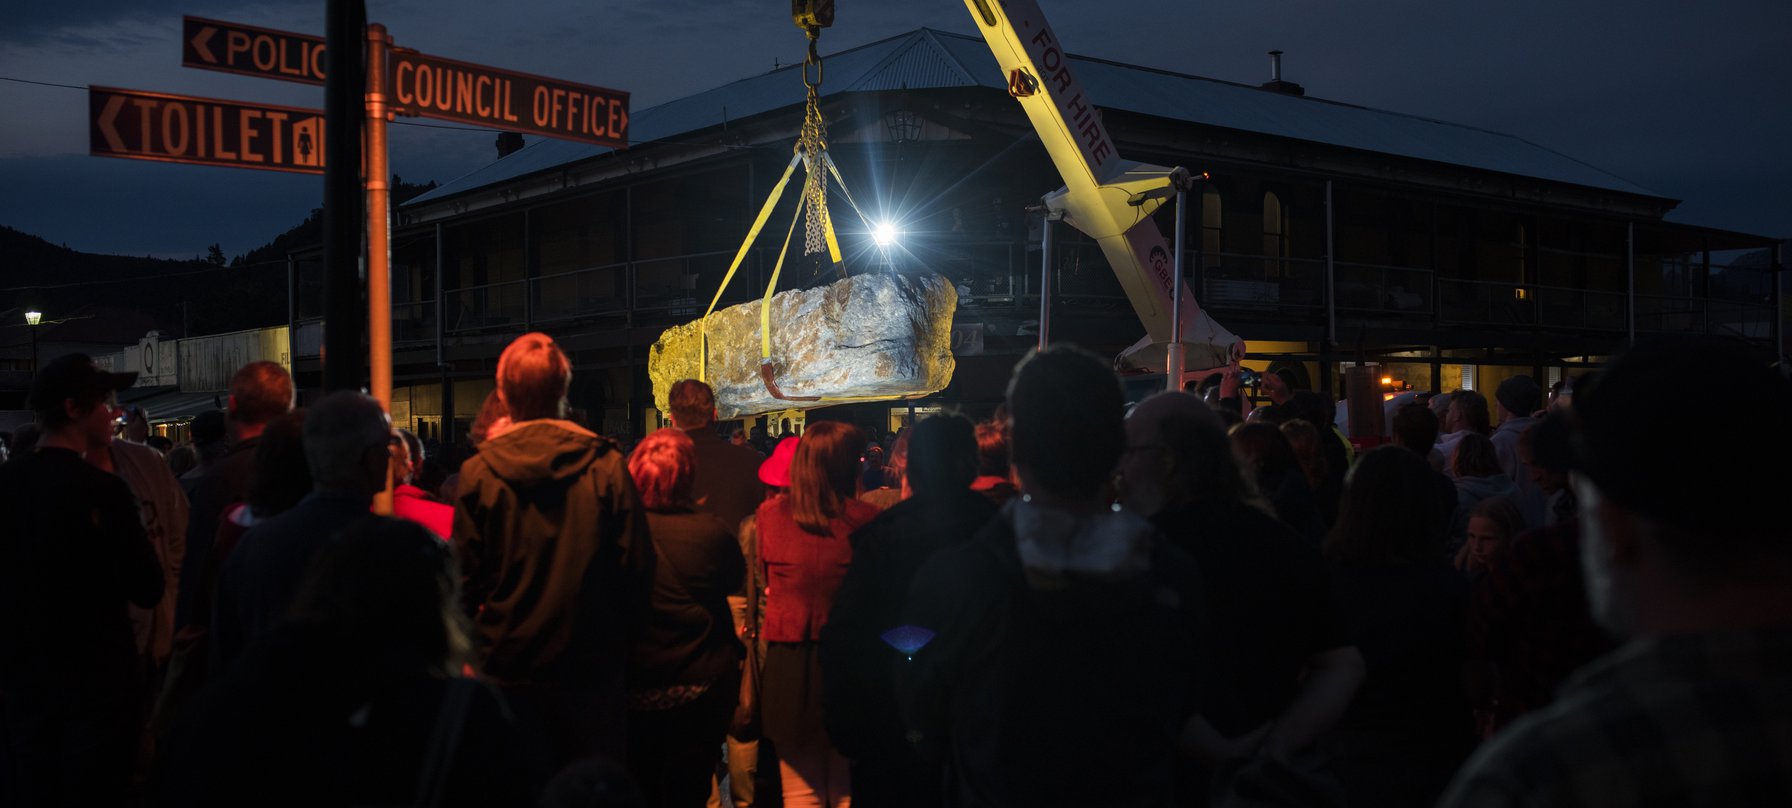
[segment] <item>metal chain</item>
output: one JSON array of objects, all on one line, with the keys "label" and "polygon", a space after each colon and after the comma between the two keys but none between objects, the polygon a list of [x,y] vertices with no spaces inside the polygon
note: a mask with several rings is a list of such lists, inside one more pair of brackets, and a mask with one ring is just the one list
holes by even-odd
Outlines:
[{"label": "metal chain", "polygon": [[[804,194],[806,202],[804,255],[826,252],[827,209],[826,164],[823,158],[826,147],[826,127],[819,108],[819,89],[824,77],[824,65],[817,49],[819,28],[810,28],[806,30],[809,46],[801,72],[807,93],[805,115],[799,137],[798,148],[802,153],[806,172]],[[811,81],[811,66],[815,72]]]}]

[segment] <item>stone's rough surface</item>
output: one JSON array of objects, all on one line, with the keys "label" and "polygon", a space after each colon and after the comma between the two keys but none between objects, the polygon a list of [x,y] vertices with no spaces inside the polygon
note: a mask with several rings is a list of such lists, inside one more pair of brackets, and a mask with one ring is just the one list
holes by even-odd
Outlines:
[{"label": "stone's rough surface", "polygon": [[[760,302],[756,300],[715,311],[708,319],[707,380],[714,390],[721,420],[781,410],[814,408],[840,403],[839,398],[888,399],[934,393],[949,384],[955,366],[949,339],[958,296],[951,283],[940,275],[875,273],[855,276],[823,287],[781,292],[771,298],[772,359],[775,382],[785,396],[823,396],[824,401],[790,401],[773,398],[761,380]],[[695,321],[666,330],[651,348],[649,366],[656,406],[665,412],[672,383],[697,376],[702,321]]]}]

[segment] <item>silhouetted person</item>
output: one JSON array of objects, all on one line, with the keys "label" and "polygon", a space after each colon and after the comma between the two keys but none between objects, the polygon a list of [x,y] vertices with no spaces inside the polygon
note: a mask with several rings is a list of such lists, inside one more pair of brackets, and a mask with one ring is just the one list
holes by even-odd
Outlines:
[{"label": "silhouetted person", "polygon": [[175,615],[176,630],[191,621],[196,607],[192,575],[206,565],[220,520],[229,507],[245,499],[258,438],[269,421],[292,410],[296,399],[291,375],[278,363],[259,361],[242,366],[231,378],[226,410],[232,436],[229,448],[202,472],[188,489],[190,507],[180,590]]},{"label": "silhouetted person", "polygon": [[194,618],[177,631],[173,659],[153,719],[158,736],[167,732],[211,675],[210,631],[220,574],[244,534],[251,528],[291,509],[312,491],[312,481],[303,446],[304,409],[297,409],[268,423],[260,436],[248,485],[247,501],[231,506],[220,521],[211,552],[203,562],[207,565],[191,572],[196,607]]},{"label": "silhouetted person", "polygon": [[152,609],[165,594],[163,572],[145,534],[136,502],[124,481],[89,464],[83,455],[106,447],[112,439],[116,392],[134,384],[136,373],[104,373],[85,354],[68,354],[46,364],[35,377],[29,400],[44,433],[34,452],[23,454],[0,469],[0,612],[9,618],[8,650],[0,655],[0,718],[5,744],[0,753],[0,804],[19,805],[121,805],[143,717],[135,646],[127,605]]},{"label": "silhouetted person", "polygon": [[746,568],[733,526],[694,507],[692,485],[696,461],[691,439],[683,429],[661,429],[647,436],[629,456],[628,466],[646,512],[656,560],[648,621],[630,648],[628,682],[630,703],[629,766],[653,807],[699,806],[705,802],[738,695],[742,645],[736,636],[727,598],[741,590]]},{"label": "silhouetted person", "polygon": [[528,739],[519,734],[499,696],[488,686],[460,675],[471,645],[455,600],[458,574],[448,547],[416,523],[372,516],[320,547],[283,621],[253,643],[229,673],[202,695],[167,747],[162,803],[172,806],[307,805],[430,805],[479,807],[529,805],[547,771]]},{"label": "silhouetted person", "polygon": [[973,490],[989,498],[993,503],[1000,505],[1014,497],[1018,491],[1012,480],[1008,425],[999,418],[977,423],[976,429],[979,457],[978,473],[971,486]]},{"label": "silhouetted person", "polygon": [[1495,445],[1488,437],[1475,432],[1469,432],[1458,440],[1450,460],[1450,469],[1458,496],[1450,531],[1447,555],[1453,559],[1466,539],[1468,517],[1482,500],[1503,496],[1515,502],[1519,499],[1520,491],[1515,482],[1504,473]]},{"label": "silhouetted person", "polygon": [[737,529],[742,519],[752,514],[765,497],[765,488],[757,479],[757,469],[764,458],[749,448],[722,439],[715,431],[716,403],[712,389],[702,381],[687,379],[674,383],[669,393],[669,410],[673,424],[691,437],[695,459],[695,477],[691,487],[696,509],[717,516],[732,529]]},{"label": "silhouetted person", "polygon": [[[1785,475],[1753,469],[1731,471],[1739,451],[1775,461],[1792,455],[1792,389],[1782,375],[1730,342],[1702,339],[1668,339],[1638,347],[1574,394],[1573,411],[1579,425],[1573,486],[1580,497],[1585,586],[1598,623],[1628,639],[1622,647],[1576,672],[1551,706],[1520,721],[1481,749],[1462,771],[1442,804],[1449,806],[1792,805],[1792,589],[1792,544],[1784,524]],[[1673,395],[1690,367],[1723,381],[1726,397],[1719,412],[1691,412]]]},{"label": "silhouetted person", "polygon": [[969,487],[979,465],[974,424],[960,415],[942,415],[926,419],[903,433],[907,448],[906,475],[912,496],[893,505],[852,534],[852,559],[822,633],[823,711],[831,740],[851,760],[855,803],[863,807],[940,805],[941,771],[920,761],[907,741],[894,686],[894,671],[906,653],[885,640],[884,635],[902,625],[901,612],[906,594],[921,566],[937,551],[970,540],[994,517],[998,507]]},{"label": "silhouetted person", "polygon": [[1530,526],[1542,526],[1544,498],[1532,480],[1518,447],[1520,436],[1538,420],[1532,415],[1543,407],[1542,391],[1534,380],[1524,374],[1505,379],[1497,388],[1494,397],[1499,423],[1491,436],[1502,472],[1516,485],[1519,493],[1514,499]]},{"label": "silhouetted person", "polygon": [[1339,518],[1323,549],[1333,569],[1334,606],[1367,664],[1367,676],[1353,701],[1333,729],[1331,769],[1341,780],[1352,804],[1384,806],[1431,806],[1469,750],[1475,736],[1462,679],[1468,585],[1440,554],[1446,522],[1438,515],[1445,505],[1431,498],[1433,472],[1422,458],[1400,447],[1386,446],[1365,453],[1348,476]]},{"label": "silhouetted person", "polygon": [[948,804],[1010,806],[1167,805],[1173,799],[1176,746],[1207,698],[1204,599],[1193,561],[1164,542],[1142,516],[1109,507],[1109,482],[1127,444],[1122,425],[1124,393],[1105,360],[1061,344],[1025,357],[1015,370],[1007,394],[1013,466],[1026,497],[1014,499],[972,540],[937,553],[920,570],[905,605],[903,638],[914,659],[899,667],[898,691],[910,737],[924,757],[946,765]]},{"label": "silhouetted person", "polygon": [[523,719],[545,729],[555,766],[597,753],[619,760],[626,758],[624,669],[629,639],[644,617],[653,571],[653,552],[641,506],[617,445],[563,418],[572,374],[567,356],[546,334],[530,333],[514,340],[499,357],[496,387],[511,422],[508,430],[487,438],[476,455],[463,463],[456,500],[453,540],[462,570],[462,606],[474,621],[482,674],[506,693]]},{"label": "silhouetted person", "polygon": [[1326,527],[1319,513],[1316,496],[1292,447],[1278,426],[1264,423],[1247,423],[1229,430],[1233,446],[1247,473],[1251,475],[1258,489],[1269,501],[1280,519],[1316,546]]},{"label": "silhouetted person", "polygon": [[308,410],[303,427],[304,450],[314,489],[290,510],[248,529],[221,569],[211,625],[212,675],[222,674],[252,640],[278,623],[292,602],[307,567],[320,548],[336,534],[368,518],[373,495],[385,488],[391,441],[389,422],[380,402],[357,392],[342,391],[329,395]]},{"label": "silhouetted person", "polygon": [[[1250,754],[1277,761],[1306,751],[1340,716],[1363,678],[1364,664],[1330,601],[1330,581],[1317,544],[1278,519],[1240,467],[1231,442],[1212,411],[1188,394],[1174,392],[1153,395],[1134,408],[1125,421],[1128,450],[1120,463],[1123,502],[1128,509],[1151,519],[1166,539],[1194,558],[1201,571],[1212,628],[1216,692],[1225,695],[1211,700],[1204,714],[1222,741],[1209,737],[1200,769],[1206,775],[1229,775]],[[1199,776],[1185,785],[1199,789]]]},{"label": "silhouetted person", "polygon": [[394,429],[393,434],[399,439],[392,444],[391,470],[393,493],[393,516],[423,525],[444,542],[451,537],[454,508],[437,500],[415,484],[416,475],[424,460],[423,448],[420,440],[408,430]]}]

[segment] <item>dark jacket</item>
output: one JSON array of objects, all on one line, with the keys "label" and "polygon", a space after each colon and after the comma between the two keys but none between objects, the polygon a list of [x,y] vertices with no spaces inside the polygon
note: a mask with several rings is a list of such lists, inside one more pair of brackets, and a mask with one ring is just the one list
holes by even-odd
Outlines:
[{"label": "dark jacket", "polygon": [[895,665],[905,657],[881,637],[900,625],[904,600],[920,568],[936,551],[965,542],[984,528],[999,510],[988,498],[968,489],[937,498],[916,496],[892,506],[851,535],[853,564],[848,568],[823,631],[820,650],[823,673],[823,712],[834,747],[856,760],[872,757],[907,756],[910,751],[894,689]]},{"label": "dark jacket", "polygon": [[695,468],[692,486],[692,496],[699,511],[716,515],[732,530],[736,530],[744,518],[753,514],[765,496],[765,487],[758,478],[757,471],[764,458],[757,452],[744,446],[736,446],[720,437],[711,424],[700,428],[686,431],[693,441]]},{"label": "dark jacket", "polygon": [[649,618],[632,645],[627,683],[632,690],[712,683],[738,669],[744,649],[735,635],[727,597],[741,590],[746,567],[734,530],[713,515],[684,510],[646,513],[656,557]]},{"label": "dark jacket", "polygon": [[333,537],[361,521],[371,519],[369,496],[314,490],[291,509],[252,527],[229,554],[218,582],[211,628],[211,670],[214,675],[225,671],[253,639],[280,623],[296,597],[313,558]]},{"label": "dark jacket", "polygon": [[163,573],[140,520],[136,502],[123,480],[93,467],[73,450],[43,447],[0,466],[0,612],[8,616],[7,648],[0,655],[0,798],[0,805],[121,804],[140,723],[141,674],[126,604],[153,608],[164,595]]},{"label": "dark jacket", "polygon": [[613,442],[566,421],[540,420],[523,423],[482,445],[480,453],[463,463],[455,505],[453,541],[462,569],[464,607],[474,623],[485,675],[502,682],[554,682],[566,684],[619,681],[628,639],[643,618],[655,560],[641,508],[621,451]]},{"label": "dark jacket", "polygon": [[212,608],[210,604],[198,602],[201,577],[216,569],[211,558],[213,543],[222,517],[234,504],[245,501],[259,441],[258,437],[235,442],[211,465],[207,466],[189,490],[189,514],[184,558],[182,562],[175,621],[176,630],[195,621],[204,622],[207,618],[194,613]]},{"label": "dark jacket", "polygon": [[1118,581],[1074,580],[1061,587],[1030,587],[1020,563],[1009,507],[972,540],[937,553],[921,568],[904,608],[904,623],[937,632],[935,637],[898,668],[898,693],[910,734],[924,757],[949,759],[951,804],[963,806],[1162,806],[1171,804],[1176,740],[1187,719],[1201,709],[1206,661],[1203,595],[1192,560],[1160,539],[1152,541],[1149,571]]},{"label": "dark jacket", "polygon": [[443,770],[442,806],[532,806],[547,765],[533,738],[518,730],[502,699],[487,685],[447,679],[418,668],[395,666],[376,649],[352,647],[353,639],[324,626],[287,624],[257,640],[232,670],[204,692],[159,751],[161,770],[156,805],[178,806],[303,805],[416,805],[421,773],[447,699],[456,687],[467,688],[464,718]]},{"label": "dark jacket", "polygon": [[1349,645],[1344,625],[1334,612],[1327,569],[1317,545],[1274,516],[1243,502],[1210,501],[1162,513],[1152,521],[1175,546],[1192,556],[1201,571],[1212,627],[1218,688],[1227,695],[1205,714],[1223,735],[1240,736],[1277,717],[1294,696],[1307,661],[1317,653]]},{"label": "dark jacket", "polygon": [[[0,676],[10,701],[13,682],[25,679],[75,688],[118,686],[130,682],[137,655],[126,604],[153,608],[165,594],[162,571],[139,518],[136,501],[122,479],[93,467],[74,451],[58,448],[42,448],[0,468],[0,554],[0,599],[11,624],[7,652],[0,655]],[[111,697],[110,691],[83,698]]]}]

